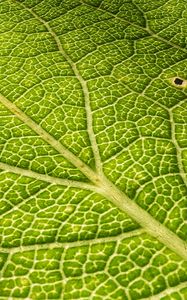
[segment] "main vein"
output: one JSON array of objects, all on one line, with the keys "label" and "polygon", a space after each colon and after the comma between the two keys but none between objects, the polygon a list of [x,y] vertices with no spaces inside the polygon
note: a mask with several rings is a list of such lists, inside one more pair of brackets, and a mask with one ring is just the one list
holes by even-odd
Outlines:
[{"label": "main vein", "polygon": [[123,211],[124,211],[130,216],[139,224],[151,235],[164,244],[170,249],[179,255],[185,260],[187,260],[187,246],[186,242],[182,240],[173,232],[156,220],[147,212],[134,202],[107,179],[103,180],[103,194],[106,198],[110,199],[113,204],[114,204]]},{"label": "main vein", "polygon": [[98,174],[102,174],[102,167],[98,146],[96,140],[95,134],[93,128],[92,112],[90,104],[90,98],[87,83],[82,76],[79,71],[76,65],[65,51],[59,38],[56,33],[55,33],[51,27],[48,22],[47,22],[38,15],[31,9],[27,8],[24,4],[20,4],[28,11],[38,20],[42,23],[53,38],[57,46],[59,51],[69,64],[71,67],[73,71],[81,86],[83,92],[85,103],[86,116],[87,124],[87,130],[91,144],[92,149],[95,161],[95,164],[96,170]]}]

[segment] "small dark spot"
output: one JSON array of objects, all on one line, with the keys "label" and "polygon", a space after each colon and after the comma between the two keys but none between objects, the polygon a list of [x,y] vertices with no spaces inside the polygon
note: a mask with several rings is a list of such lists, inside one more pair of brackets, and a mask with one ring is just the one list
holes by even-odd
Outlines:
[{"label": "small dark spot", "polygon": [[182,85],[183,81],[182,79],[178,78],[177,77],[174,81],[175,84],[178,85]]}]

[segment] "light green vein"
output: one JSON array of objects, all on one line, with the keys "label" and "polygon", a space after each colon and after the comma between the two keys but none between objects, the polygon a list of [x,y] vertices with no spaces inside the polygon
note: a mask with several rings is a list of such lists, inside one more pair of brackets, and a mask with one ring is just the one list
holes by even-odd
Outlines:
[{"label": "light green vein", "polygon": [[7,172],[11,172],[19,175],[24,176],[38,180],[44,181],[55,185],[61,185],[69,187],[73,187],[83,189],[89,190],[100,193],[100,189],[95,186],[91,184],[77,181],[73,180],[59,178],[57,177],[53,177],[46,174],[42,174],[35,172],[31,170],[23,169],[19,167],[12,166],[5,163],[1,163],[0,161],[0,169],[1,169]]},{"label": "light green vein", "polygon": [[75,166],[88,178],[93,182],[96,183],[99,181],[98,175],[83,162],[71,152],[66,148],[58,141],[54,138],[28,116],[17,107],[17,106],[2,95],[0,95],[0,102],[13,113],[23,122],[29,126],[32,129],[44,140],[60,153],[69,161]]},{"label": "light green vein", "polygon": [[104,237],[100,238],[96,238],[88,240],[83,240],[79,241],[69,242],[62,243],[56,242],[41,244],[30,245],[8,248],[0,247],[0,251],[6,253],[10,253],[10,254],[23,251],[28,251],[44,249],[64,248],[66,249],[68,248],[84,246],[90,246],[94,244],[112,242],[120,241],[124,239],[137,236],[142,234],[146,231],[142,229],[138,229],[130,232],[126,232],[116,236]]},{"label": "light green vein", "polygon": [[174,121],[172,109],[169,112],[170,117],[171,131],[171,139],[175,147],[176,151],[177,162],[180,174],[181,178],[182,176],[183,181],[187,188],[187,178],[184,166],[183,167],[182,156],[182,152],[179,145],[178,144],[176,137],[175,123]]},{"label": "light green vein", "polygon": [[[158,300],[163,298],[161,297],[169,296],[173,293],[176,292],[180,292],[181,289],[182,291],[182,289],[187,287],[187,282],[183,282],[183,283],[177,285],[173,287],[170,287],[158,294],[152,296],[150,297],[140,299],[143,300]],[[178,299],[176,298],[169,298],[172,299]],[[180,299],[185,299],[183,298],[177,298]]]},{"label": "light green vein", "polygon": [[99,151],[94,132],[93,128],[92,113],[90,105],[90,101],[89,92],[87,85],[87,83],[83,78],[80,73],[76,65],[71,59],[69,55],[65,52],[62,46],[60,39],[52,29],[49,24],[49,23],[44,20],[39,16],[31,9],[27,8],[24,4],[21,4],[24,8],[25,9],[31,13],[34,17],[36,19],[42,23],[53,38],[57,46],[59,51],[69,64],[71,67],[73,71],[81,86],[84,96],[85,103],[85,107],[87,118],[87,130],[91,144],[93,153],[94,155],[96,170],[98,173],[102,174],[102,166]]}]

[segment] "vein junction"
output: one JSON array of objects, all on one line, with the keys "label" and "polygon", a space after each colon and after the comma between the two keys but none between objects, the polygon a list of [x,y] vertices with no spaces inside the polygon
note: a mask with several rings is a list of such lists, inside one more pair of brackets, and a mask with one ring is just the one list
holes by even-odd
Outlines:
[{"label": "vein junction", "polygon": [[102,168],[100,156],[98,147],[93,129],[92,113],[90,105],[89,93],[87,85],[87,83],[83,78],[80,73],[76,65],[67,54],[64,50],[61,43],[59,38],[55,33],[50,26],[48,22],[45,21],[40,17],[31,9],[27,8],[26,6],[22,4],[23,7],[28,11],[38,20],[43,24],[54,39],[59,50],[59,51],[69,64],[71,67],[73,71],[81,86],[84,96],[86,113],[87,117],[87,131],[89,135],[90,140],[95,161],[95,165],[97,173],[102,174]]},{"label": "vein junction", "polygon": [[90,180],[96,187],[100,189],[100,193],[108,199],[123,211],[125,212],[143,227],[146,231],[175,252],[179,255],[184,259],[187,260],[187,244],[183,241],[172,232],[164,226],[157,221],[139,206],[131,200],[123,193],[119,190],[107,179],[99,176],[69,151],[58,142],[37,124],[31,119],[26,115],[11,102],[3,96],[1,94],[0,99],[1,103],[3,104],[17,116],[21,120],[31,128],[47,142],[63,155],[73,164],[81,170]]}]

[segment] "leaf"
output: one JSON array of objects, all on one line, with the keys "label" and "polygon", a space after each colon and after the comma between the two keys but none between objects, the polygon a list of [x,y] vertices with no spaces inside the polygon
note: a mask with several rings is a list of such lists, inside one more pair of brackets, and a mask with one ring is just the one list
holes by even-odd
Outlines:
[{"label": "leaf", "polygon": [[1,243],[0,264],[1,270],[0,299],[37,299],[126,300],[149,299],[154,300],[187,299],[187,227],[186,223],[187,185],[186,169],[187,148],[186,61],[187,57],[185,27],[187,12],[185,2],[172,0],[147,1],[139,0],[76,0],[72,1],[44,0],[28,0],[22,1],[0,0],[0,49],[1,78],[0,83],[0,147]]}]

